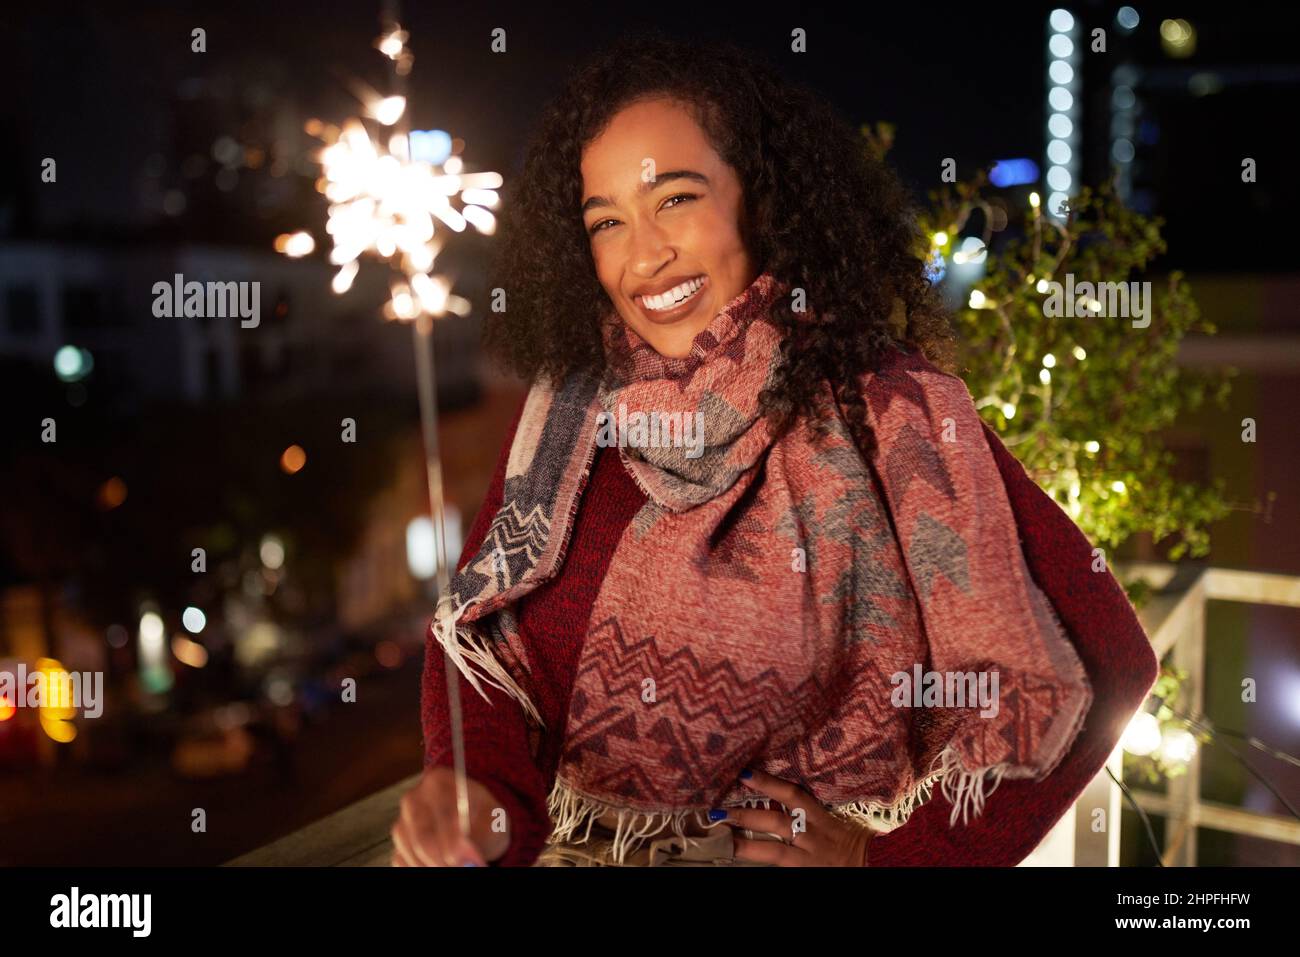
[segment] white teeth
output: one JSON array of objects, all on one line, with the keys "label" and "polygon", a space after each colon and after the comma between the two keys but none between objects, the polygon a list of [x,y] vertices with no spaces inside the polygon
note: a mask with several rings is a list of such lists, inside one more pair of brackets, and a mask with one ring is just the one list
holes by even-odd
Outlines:
[{"label": "white teeth", "polygon": [[703,278],[698,278],[681,284],[663,293],[652,296],[642,296],[641,299],[646,308],[656,311],[662,311],[674,307],[696,292],[703,284]]}]

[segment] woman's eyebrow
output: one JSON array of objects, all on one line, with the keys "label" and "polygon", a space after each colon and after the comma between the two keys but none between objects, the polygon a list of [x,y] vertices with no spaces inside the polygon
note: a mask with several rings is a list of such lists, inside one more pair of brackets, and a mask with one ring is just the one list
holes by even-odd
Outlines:
[{"label": "woman's eyebrow", "polygon": [[[637,192],[639,196],[675,180],[683,179],[698,182],[705,186],[711,185],[708,177],[701,173],[690,170],[674,170],[658,174],[655,180],[643,181],[638,185]],[[607,207],[615,205],[606,197],[602,196],[592,196],[585,201],[581,209],[581,214],[585,215],[588,210],[600,207]]]}]

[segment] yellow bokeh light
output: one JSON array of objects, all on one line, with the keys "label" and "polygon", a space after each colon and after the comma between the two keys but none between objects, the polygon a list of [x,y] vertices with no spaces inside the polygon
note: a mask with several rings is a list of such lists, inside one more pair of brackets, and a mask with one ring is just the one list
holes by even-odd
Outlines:
[{"label": "yellow bokeh light", "polygon": [[208,659],[208,652],[204,646],[180,634],[173,636],[171,647],[172,652],[176,659],[189,667],[200,668],[206,666]]},{"label": "yellow bokeh light", "polygon": [[58,743],[68,743],[76,737],[76,728],[68,720],[76,716],[76,710],[73,706],[73,689],[71,676],[59,660],[48,658],[37,658],[36,670],[42,677],[45,691],[39,713],[40,725],[47,736]]},{"label": "yellow bokeh light", "polygon": [[46,735],[58,743],[68,743],[75,739],[77,732],[74,725],[64,720],[52,719],[42,715],[40,719],[41,726]]},{"label": "yellow bokeh light", "polygon": [[110,510],[119,506],[124,502],[127,496],[127,487],[121,478],[114,476],[103,483],[98,491],[98,501],[101,507],[106,510]]},{"label": "yellow bokeh light", "polygon": [[1195,29],[1186,19],[1165,19],[1160,26],[1160,33],[1162,48],[1167,55],[1177,58],[1186,58],[1191,56],[1195,53],[1197,37]]},{"label": "yellow bokeh light", "polygon": [[306,455],[301,446],[294,444],[285,449],[280,460],[280,465],[285,474],[295,474],[304,467],[306,460]]}]

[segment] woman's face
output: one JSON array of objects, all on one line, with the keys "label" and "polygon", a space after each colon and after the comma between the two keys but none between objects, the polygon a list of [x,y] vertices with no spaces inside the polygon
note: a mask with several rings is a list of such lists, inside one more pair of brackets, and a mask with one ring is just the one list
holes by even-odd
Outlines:
[{"label": "woman's face", "polygon": [[684,105],[661,97],[631,105],[616,114],[605,131],[588,145],[582,157],[583,197],[582,213],[599,281],[623,320],[661,355],[686,357],[695,336],[706,328],[727,303],[748,289],[758,272],[742,240],[743,188],[735,173],[711,147],[704,132]]}]

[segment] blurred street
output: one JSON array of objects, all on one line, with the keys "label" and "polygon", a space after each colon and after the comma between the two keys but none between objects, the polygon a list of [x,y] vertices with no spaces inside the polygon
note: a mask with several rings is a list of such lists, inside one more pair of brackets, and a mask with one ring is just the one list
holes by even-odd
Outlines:
[{"label": "blurred street", "polygon": [[[106,775],[78,765],[5,777],[0,804],[0,866],[217,865],[268,842],[420,770],[421,736],[417,709],[420,662],[413,658],[398,670],[379,672],[358,684],[358,702],[330,709],[319,723],[305,725],[293,751],[288,774],[277,764],[270,748],[260,746],[242,774],[191,781],[175,775],[163,760],[144,761],[126,773]],[[196,806],[207,810],[207,833],[192,833],[190,816]]]}]

